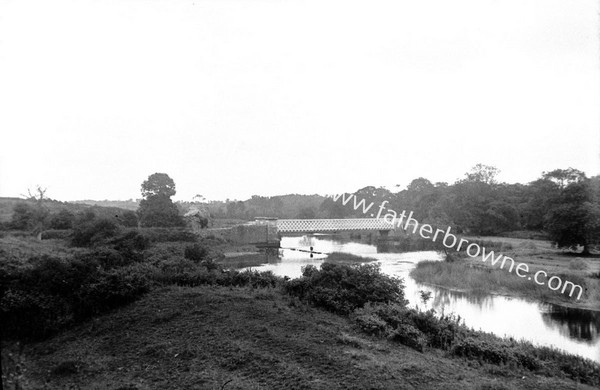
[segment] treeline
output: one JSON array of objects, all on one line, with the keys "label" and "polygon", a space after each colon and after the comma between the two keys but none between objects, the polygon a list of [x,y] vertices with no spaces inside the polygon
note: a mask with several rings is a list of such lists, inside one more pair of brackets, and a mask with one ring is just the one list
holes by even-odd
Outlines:
[{"label": "treeline", "polygon": [[498,172],[496,168],[479,164],[462,179],[450,185],[446,183],[433,183],[424,178],[416,178],[405,189],[395,193],[384,188],[366,187],[353,193],[358,201],[364,199],[367,205],[373,201],[374,205],[367,216],[363,212],[362,207],[354,208],[354,202],[349,202],[344,206],[341,200],[325,199],[319,209],[328,218],[370,217],[371,212],[377,213],[379,205],[384,201],[389,201],[386,207],[400,213],[404,210],[414,212],[413,216],[421,222],[441,227],[451,226],[457,233],[480,235],[493,235],[521,230],[546,232],[551,240],[561,247],[582,246],[587,247],[599,243],[600,237],[600,176],[589,178],[582,172],[572,168],[544,172],[540,178],[528,184],[518,184],[497,183],[496,178]]},{"label": "treeline", "polygon": [[[212,217],[217,218],[226,218],[251,220],[257,217],[272,217],[293,219],[296,218],[308,219],[315,218],[325,218],[325,213],[319,210],[326,197],[319,195],[309,195],[289,194],[278,196],[269,197],[254,195],[249,199],[244,201],[232,200],[210,202],[206,205]],[[184,205],[184,203],[180,203],[177,205]]]}]

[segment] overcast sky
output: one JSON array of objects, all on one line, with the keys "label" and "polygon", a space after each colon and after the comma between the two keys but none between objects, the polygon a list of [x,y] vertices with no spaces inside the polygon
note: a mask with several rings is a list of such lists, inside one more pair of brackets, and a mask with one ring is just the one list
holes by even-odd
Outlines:
[{"label": "overcast sky", "polygon": [[420,176],[436,181],[453,182],[478,162],[501,169],[500,181],[526,183],[539,177],[543,171],[573,166],[592,176],[600,173],[600,10],[597,0],[360,1],[338,0],[90,1],[2,0],[0,6],[0,196],[18,196],[38,184],[48,188],[48,195],[59,200],[140,198],[140,183],[154,172],[166,172],[175,180],[178,192],[175,199],[190,200],[196,193],[214,199],[297,193],[333,194],[369,185],[395,187]]}]

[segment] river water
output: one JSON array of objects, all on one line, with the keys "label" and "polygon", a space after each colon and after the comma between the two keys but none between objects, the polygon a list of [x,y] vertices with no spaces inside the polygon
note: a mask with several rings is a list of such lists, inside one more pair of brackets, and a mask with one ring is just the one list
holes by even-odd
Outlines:
[{"label": "river water", "polygon": [[[600,362],[600,312],[576,309],[568,309],[555,305],[496,295],[474,295],[416,283],[409,275],[417,262],[425,260],[442,260],[441,254],[433,251],[394,253],[379,253],[376,246],[358,242],[344,242],[322,236],[282,237],[280,256],[252,269],[262,271],[271,270],[277,275],[294,278],[301,276],[301,268],[309,263],[318,267],[323,261],[327,253],[342,252],[368,256],[377,259],[383,272],[403,278],[405,287],[405,296],[411,306],[424,310],[433,309],[438,313],[459,315],[469,327],[502,336],[528,340],[539,345],[550,346]],[[422,299],[421,291],[431,292],[431,298],[425,302]],[[325,254],[313,254],[312,259],[309,253],[297,250],[309,250],[311,246],[315,252],[321,252]]]}]

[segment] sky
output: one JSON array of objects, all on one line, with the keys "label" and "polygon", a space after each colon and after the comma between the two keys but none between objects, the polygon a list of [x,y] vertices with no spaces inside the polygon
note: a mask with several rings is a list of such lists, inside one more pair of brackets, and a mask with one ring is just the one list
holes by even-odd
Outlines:
[{"label": "sky", "polygon": [[600,8],[598,0],[544,0],[404,1],[306,0],[105,0],[0,1],[0,196],[19,196],[37,185],[47,188],[47,196],[60,200],[141,198],[140,185],[151,173],[166,172],[176,181],[176,200],[190,200],[198,193],[210,200],[245,199],[255,194],[265,196],[292,193],[324,195],[356,190],[368,185],[403,188],[417,177],[453,183],[478,162],[500,168],[499,181],[527,183],[556,168],[576,167],[590,176],[600,174]]}]

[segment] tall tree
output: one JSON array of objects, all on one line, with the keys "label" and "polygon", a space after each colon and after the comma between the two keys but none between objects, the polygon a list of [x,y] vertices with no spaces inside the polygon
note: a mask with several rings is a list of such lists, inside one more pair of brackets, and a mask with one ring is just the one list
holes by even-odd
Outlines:
[{"label": "tall tree", "polygon": [[492,166],[490,166],[479,163],[472,168],[470,172],[466,173],[466,180],[468,181],[481,182],[492,185],[497,183],[496,178],[500,171],[500,170]]},{"label": "tall tree", "polygon": [[586,177],[585,173],[576,169],[570,167],[566,169],[556,169],[552,171],[548,172],[543,172],[542,177],[555,183],[559,186],[560,189],[564,189],[568,185],[572,183],[585,181]]},{"label": "tall tree", "polygon": [[566,248],[575,249],[579,246],[583,247],[582,254],[589,254],[591,245],[595,245],[600,244],[600,204],[598,194],[594,193],[594,188],[591,184],[590,180],[572,182],[565,187],[551,208],[546,217],[545,223],[545,227],[548,232],[553,243],[560,248]]},{"label": "tall tree", "polygon": [[184,225],[183,219],[180,215],[176,205],[172,202],[171,197],[176,193],[174,181],[165,173],[154,173],[147,178],[142,184],[141,191],[144,197],[141,201],[138,209],[139,221],[142,226],[153,227],[165,227],[180,226]]}]

